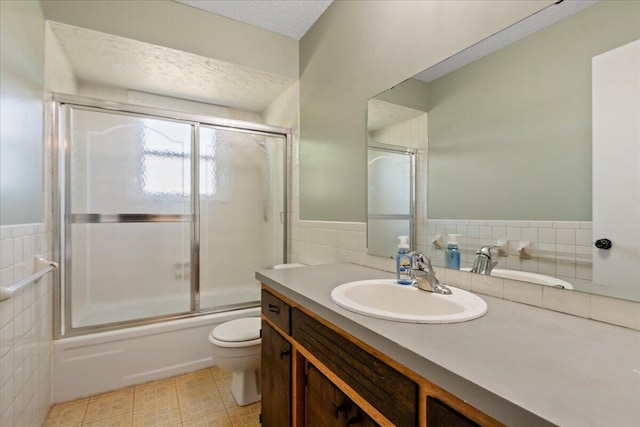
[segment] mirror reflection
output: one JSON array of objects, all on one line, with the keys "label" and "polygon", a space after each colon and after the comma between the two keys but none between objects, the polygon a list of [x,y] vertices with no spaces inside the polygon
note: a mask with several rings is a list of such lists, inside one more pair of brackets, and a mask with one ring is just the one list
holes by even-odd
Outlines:
[{"label": "mirror reflection", "polygon": [[415,241],[414,210],[414,178],[415,150],[406,147],[370,143],[368,147],[368,253],[384,255],[386,248],[399,245],[397,236],[407,236],[410,241]]},{"label": "mirror reflection", "polygon": [[[514,279],[640,301],[640,258],[638,212],[640,184],[637,178],[638,136],[632,129],[639,113],[623,107],[613,122],[623,122],[622,117],[635,114],[629,138],[633,141],[623,156],[637,159],[629,164],[624,187],[596,193],[596,184],[604,180],[602,170],[622,170],[620,161],[598,166],[602,156],[594,156],[598,144],[604,144],[608,153],[618,153],[622,138],[612,138],[608,115],[598,111],[613,111],[604,94],[624,77],[606,71],[627,70],[640,55],[632,43],[640,38],[640,2],[610,1],[599,3],[566,1],[542,11],[546,27],[523,38],[541,16],[536,15],[504,31],[512,42],[505,44],[501,33],[469,49],[475,51],[489,50],[501,43],[506,46],[461,67],[457,55],[375,97],[369,103],[369,143],[378,131],[373,127],[376,105],[382,102],[419,111],[425,129],[400,121],[402,127],[423,134],[418,152],[426,161],[418,161],[416,238],[412,245],[431,256],[435,265],[444,266],[449,235],[459,234],[460,269],[473,269],[479,248],[488,246],[494,275],[505,274]],[[593,247],[593,240],[610,237],[614,245],[609,251]],[[600,213],[598,206],[617,206],[618,219]],[[397,247],[390,245],[374,254],[392,257]],[[560,11],[557,16],[573,14],[549,25],[549,15]],[[631,73],[628,89],[638,85],[637,74]],[[608,65],[624,55],[622,65]],[[471,57],[473,52],[463,51],[461,57]],[[640,90],[626,90],[636,98]],[[615,99],[613,105],[625,102]]]}]

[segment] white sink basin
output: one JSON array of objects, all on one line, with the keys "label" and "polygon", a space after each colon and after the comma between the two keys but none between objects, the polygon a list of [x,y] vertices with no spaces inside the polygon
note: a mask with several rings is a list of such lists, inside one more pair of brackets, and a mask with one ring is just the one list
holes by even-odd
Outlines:
[{"label": "white sink basin", "polygon": [[480,317],[487,312],[486,302],[479,297],[467,291],[450,286],[452,295],[442,295],[420,290],[415,287],[406,285],[400,285],[394,280],[377,279],[350,282],[345,283],[334,288],[331,294],[331,299],[340,306],[350,311],[372,317],[389,320],[412,323],[450,323],[467,321]]}]

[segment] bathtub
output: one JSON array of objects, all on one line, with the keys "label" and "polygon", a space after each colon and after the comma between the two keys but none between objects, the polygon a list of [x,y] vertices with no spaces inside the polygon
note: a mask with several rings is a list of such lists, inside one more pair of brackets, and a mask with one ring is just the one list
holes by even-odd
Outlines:
[{"label": "bathtub", "polygon": [[207,338],[213,327],[223,322],[243,317],[260,316],[260,307],[255,307],[182,319],[112,331],[55,340],[53,344],[53,403],[60,403],[95,394],[214,366],[209,343]]}]

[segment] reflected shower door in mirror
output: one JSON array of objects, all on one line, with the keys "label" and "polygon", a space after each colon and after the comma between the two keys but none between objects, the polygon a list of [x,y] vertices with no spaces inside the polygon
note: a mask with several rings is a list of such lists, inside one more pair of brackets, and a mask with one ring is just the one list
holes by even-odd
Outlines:
[{"label": "reflected shower door in mirror", "polygon": [[[593,245],[595,238],[607,236],[593,236],[592,185],[600,178],[592,173],[592,116],[595,111],[592,102],[592,59],[640,38],[640,1],[565,1],[548,8],[376,96],[369,103],[381,102],[421,109],[428,118],[428,162],[425,176],[418,179],[418,186],[426,185],[426,201],[418,204],[417,209],[426,211],[425,218],[418,223],[426,229],[418,234],[417,248],[430,254],[437,265],[444,266],[444,248],[448,234],[462,234],[459,239],[463,268],[471,266],[477,250],[483,245],[501,245],[498,268],[523,271],[556,277],[571,283],[574,289],[640,301],[637,275],[631,271],[623,274],[624,280],[599,279],[593,284],[593,256],[603,257]],[[614,243],[610,251],[621,250],[624,256],[637,258],[639,250]],[[609,139],[606,150],[617,150],[617,142]],[[638,203],[635,196],[627,199],[632,203]]]},{"label": "reflected shower door in mirror", "polygon": [[367,238],[368,254],[383,256],[392,256],[397,252],[398,236],[409,236],[410,245],[413,245],[415,233],[414,220],[414,180],[415,150],[406,147],[377,145],[370,144],[368,148],[368,219]]},{"label": "reflected shower door in mirror", "polygon": [[426,181],[425,168],[416,168],[416,164],[426,165],[427,131],[427,115],[421,110],[381,100],[372,99],[368,101],[367,116],[368,160],[368,254],[394,258],[398,248],[398,236],[409,236],[410,249],[415,250],[417,237],[424,219],[418,215],[424,214],[424,209],[416,210],[417,206],[424,205],[426,199],[425,186],[419,184]]}]

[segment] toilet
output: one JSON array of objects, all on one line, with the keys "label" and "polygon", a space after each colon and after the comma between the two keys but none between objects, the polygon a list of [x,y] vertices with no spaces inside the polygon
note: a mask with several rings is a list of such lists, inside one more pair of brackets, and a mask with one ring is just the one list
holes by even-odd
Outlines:
[{"label": "toilet", "polygon": [[261,340],[260,336],[261,322],[260,316],[233,320],[220,324],[213,329],[209,336],[209,341],[212,345],[213,360],[221,369],[232,372],[231,392],[238,405],[244,406],[261,400],[260,385],[260,368]]},{"label": "toilet", "polygon": [[[217,366],[224,370],[232,372],[231,392],[238,405],[244,406],[261,400],[260,379],[261,343],[260,333],[261,327],[261,317],[250,317],[232,320],[216,326],[209,335],[209,341],[212,345],[212,357]],[[293,263],[289,264],[279,264],[272,267],[276,269],[303,267],[304,264]]]}]

